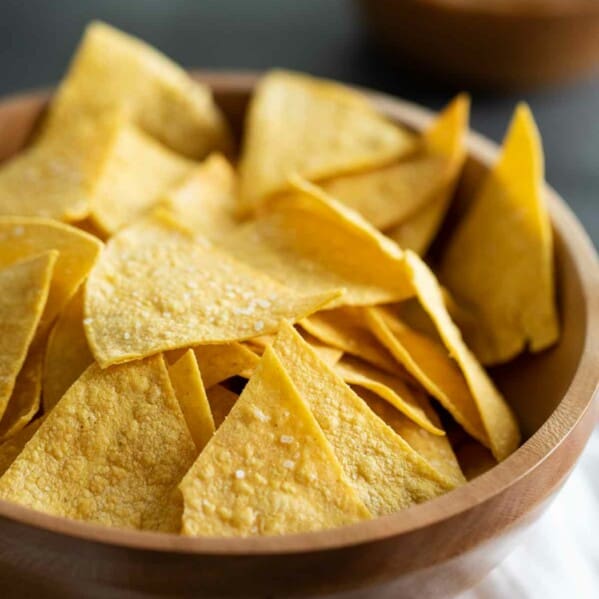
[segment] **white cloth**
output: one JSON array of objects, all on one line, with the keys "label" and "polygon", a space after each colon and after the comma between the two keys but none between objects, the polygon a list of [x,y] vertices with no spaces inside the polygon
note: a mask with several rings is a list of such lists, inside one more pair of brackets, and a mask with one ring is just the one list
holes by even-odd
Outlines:
[{"label": "white cloth", "polygon": [[597,428],[591,438],[579,463],[561,491],[546,512],[530,531],[522,544],[516,549],[474,589],[460,595],[459,599],[599,599],[599,428]]}]

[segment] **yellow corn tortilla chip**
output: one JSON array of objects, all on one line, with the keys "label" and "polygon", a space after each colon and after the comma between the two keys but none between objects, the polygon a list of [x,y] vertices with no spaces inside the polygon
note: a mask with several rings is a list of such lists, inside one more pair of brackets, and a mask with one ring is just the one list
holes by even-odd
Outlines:
[{"label": "yellow corn tortilla chip", "polygon": [[111,526],[178,533],[181,525],[181,498],[175,488],[195,459],[196,449],[172,389],[162,357],[156,356],[145,360],[101,370],[97,364],[91,365],[46,417],[41,427],[0,479],[0,498],[27,506],[47,513]]},{"label": "yellow corn tortilla chip", "polygon": [[190,536],[272,535],[320,530],[368,519],[370,514],[346,479],[331,447],[309,409],[271,348],[267,348],[256,371],[227,418],[186,475],[180,485],[184,499],[183,534]]},{"label": "yellow corn tortilla chip", "polygon": [[389,352],[369,329],[365,321],[361,310],[349,307],[320,311],[300,321],[299,326],[317,339],[348,354],[355,356],[376,367],[386,372],[393,374],[397,373],[401,367]]},{"label": "yellow corn tortilla chip", "polygon": [[5,411],[0,420],[0,440],[6,440],[21,431],[35,416],[39,410],[41,401],[42,375],[45,344],[39,341],[34,342],[16,379],[13,390]]},{"label": "yellow corn tortilla chip", "polygon": [[160,200],[163,194],[176,185],[191,172],[194,163],[185,159],[163,146],[134,126],[124,123],[120,127],[100,175],[98,183],[90,200],[90,219],[104,233],[111,234],[141,217]]},{"label": "yellow corn tortilla chip", "polygon": [[38,418],[30,423],[13,436],[0,444],[0,476],[2,476],[20,453],[26,444],[33,436],[43,421],[43,418]]},{"label": "yellow corn tortilla chip", "polygon": [[420,427],[435,435],[445,435],[444,431],[431,421],[421,406],[421,402],[417,399],[416,392],[411,390],[401,378],[381,371],[355,358],[346,357],[334,365],[334,370],[347,384],[370,390],[395,408]]},{"label": "yellow corn tortilla chip", "polygon": [[452,320],[446,309],[441,289],[434,275],[423,261],[415,254],[408,252],[406,258],[406,264],[418,297],[422,306],[436,325],[439,334],[447,349],[461,369],[478,408],[489,442],[489,447],[497,460],[501,461],[517,449],[520,442],[520,434],[518,424],[514,414],[483,368],[464,342],[459,330]]},{"label": "yellow corn tortilla chip", "polygon": [[62,312],[53,327],[48,338],[43,370],[43,406],[46,413],[52,409],[68,389],[72,385],[94,360],[89,348],[83,325],[83,288],[81,287],[71,299]]},{"label": "yellow corn tortilla chip", "polygon": [[55,318],[62,310],[85,278],[97,259],[103,245],[99,240],[70,226],[46,219],[22,217],[0,217],[0,268],[50,250],[58,250],[59,253],[55,263],[48,299],[39,325],[40,333],[46,331]]},{"label": "yellow corn tortilla chip", "polygon": [[0,269],[0,420],[5,413],[18,375],[22,368],[48,298],[52,275],[58,254],[56,251],[49,251],[37,256]]},{"label": "yellow corn tortilla chip", "polygon": [[450,204],[466,156],[465,139],[468,127],[469,113],[469,98],[465,95],[460,95],[442,112],[425,134],[423,141],[424,148],[423,153],[430,160],[441,160],[445,163],[437,172],[437,176],[430,190],[426,190],[426,200],[408,218],[386,230],[386,234],[404,249],[410,249],[421,255],[425,254],[441,226]]},{"label": "yellow corn tortilla chip", "polygon": [[343,380],[322,361],[294,329],[288,323],[283,323],[273,347],[302,397],[307,401],[325,435],[332,446],[346,475],[364,503],[373,515],[386,514],[435,497],[452,489],[454,484],[431,466],[380,419],[367,406]]},{"label": "yellow corn tortilla chip", "polygon": [[293,177],[292,182],[295,192],[281,200],[272,202],[263,213],[221,240],[222,245],[235,256],[279,281],[304,293],[322,293],[341,288],[346,290],[337,303],[344,305],[368,305],[405,299],[414,293],[406,282],[402,251],[355,213],[329,197],[320,189],[303,180]]},{"label": "yellow corn tortilla chip", "polygon": [[517,108],[503,145],[501,156],[483,183],[470,208],[459,224],[444,252],[440,272],[441,279],[458,301],[474,312],[477,318],[478,334],[465,339],[484,364],[494,364],[508,361],[528,346],[535,353],[553,344],[560,334],[555,299],[552,229],[545,202],[543,186],[543,153],[540,137],[529,108],[523,104]]},{"label": "yellow corn tortilla chip", "polygon": [[207,390],[207,395],[210,407],[214,420],[215,428],[218,429],[225,419],[238,399],[238,395],[220,384],[216,384]]},{"label": "yellow corn tortilla chip", "polygon": [[244,342],[245,346],[247,347],[258,356],[262,356],[266,348],[272,344],[274,340],[275,336],[273,333],[268,335],[262,335],[251,338]]},{"label": "yellow corn tortilla chip", "polygon": [[167,368],[171,383],[195,444],[198,452],[202,451],[214,433],[215,429],[214,421],[200,372],[194,352],[190,349],[185,352],[181,358]]},{"label": "yellow corn tortilla chip", "polygon": [[207,389],[233,376],[239,376],[250,377],[259,361],[258,356],[247,347],[240,343],[234,343],[198,346],[193,348],[204,383]]},{"label": "yellow corn tortilla chip", "polygon": [[238,205],[236,194],[236,186],[235,171],[226,158],[219,154],[212,154],[207,159],[194,169],[176,186],[169,191],[162,200],[161,205],[171,213],[173,217],[187,227],[212,239],[218,240],[225,235],[231,234],[238,223],[236,216]]},{"label": "yellow corn tortilla chip", "polygon": [[[433,467],[448,478],[457,486],[464,484],[466,481],[447,435],[440,436],[431,433],[415,423],[371,391],[364,389],[359,389],[359,395],[380,418],[386,423],[398,434]],[[439,419],[427,398],[420,394],[419,399],[422,408],[426,413],[429,419],[439,427],[441,426]]]},{"label": "yellow corn tortilla chip", "polygon": [[290,72],[272,71],[262,78],[255,91],[249,108],[240,167],[240,194],[244,206],[250,209],[266,197],[288,189],[288,176],[294,172],[311,181],[385,165],[414,149],[413,136],[403,129],[388,122],[376,112],[362,95],[341,85]]},{"label": "yellow corn tortilla chip", "polygon": [[144,130],[170,148],[192,158],[202,158],[212,151],[230,149],[231,139],[225,120],[214,103],[210,90],[205,86],[192,80],[185,71],[156,50],[143,42],[103,23],[95,22],[88,26],[66,77],[62,82],[51,106],[45,129],[49,130],[63,127],[74,119],[93,119],[108,111],[119,110]]},{"label": "yellow corn tortilla chip", "polygon": [[453,417],[468,433],[485,445],[489,445],[489,440],[474,398],[462,373],[443,345],[408,327],[397,318],[391,319],[388,313],[376,308],[366,310],[366,315],[372,331],[394,356],[418,381]]},{"label": "yellow corn tortilla chip", "polygon": [[121,231],[109,241],[100,259],[90,274],[86,286],[84,327],[92,353],[102,367],[181,347],[237,341],[275,330],[283,317],[296,320],[304,317],[337,297],[337,292],[308,296],[302,296],[213,247],[207,240],[196,238],[162,213],[154,215]]}]

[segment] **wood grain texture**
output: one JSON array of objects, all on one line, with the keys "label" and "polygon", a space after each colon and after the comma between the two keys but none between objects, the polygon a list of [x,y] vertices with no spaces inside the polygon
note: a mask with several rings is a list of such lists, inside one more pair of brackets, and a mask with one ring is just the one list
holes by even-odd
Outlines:
[{"label": "wood grain texture", "polygon": [[[395,598],[401,596],[447,597],[476,583],[510,551],[522,533],[544,510],[576,462],[595,423],[599,404],[592,396],[596,393],[599,362],[599,268],[595,252],[578,221],[555,192],[546,188],[555,232],[559,299],[564,331],[559,345],[542,354],[524,357],[493,373],[500,387],[508,394],[522,422],[527,439],[521,448],[496,468],[444,497],[399,513],[338,530],[273,538],[230,539],[182,538],[178,536],[115,530],[56,518],[0,501],[0,596],[95,597],[185,596],[204,597],[305,597],[310,596]],[[11,100],[8,109],[0,103],[0,155],[6,155],[22,144],[48,96],[41,94]],[[217,100],[239,129],[255,76],[231,73],[219,74],[199,73],[199,77],[215,87]],[[474,133],[469,139],[470,157],[453,212],[460,213],[477,182],[498,149]],[[371,94],[380,111],[418,131],[429,123],[433,116],[423,109],[383,95]]]}]

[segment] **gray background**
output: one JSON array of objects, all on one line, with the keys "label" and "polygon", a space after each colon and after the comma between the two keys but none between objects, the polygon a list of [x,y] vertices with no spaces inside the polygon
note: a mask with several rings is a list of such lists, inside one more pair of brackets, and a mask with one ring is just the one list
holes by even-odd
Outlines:
[{"label": "gray background", "polygon": [[[262,69],[276,66],[297,69],[371,87],[415,101],[434,109],[439,108],[459,90],[436,82],[431,77],[410,75],[406,69],[390,65],[367,39],[351,2],[339,0],[0,0],[0,95],[54,83],[59,79],[86,23],[91,19],[100,18],[141,37],[158,47],[184,65],[197,67]],[[496,140],[501,139],[515,103],[522,98],[529,102],[539,123],[545,146],[547,178],[576,211],[595,243],[599,245],[599,211],[595,206],[599,189],[599,78],[564,87],[525,94],[507,95],[473,92],[473,127]]]}]

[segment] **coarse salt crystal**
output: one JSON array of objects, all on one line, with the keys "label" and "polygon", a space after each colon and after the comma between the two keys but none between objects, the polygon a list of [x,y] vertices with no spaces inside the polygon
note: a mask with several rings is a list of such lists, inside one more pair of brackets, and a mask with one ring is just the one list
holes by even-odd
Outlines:
[{"label": "coarse salt crystal", "polygon": [[245,477],[245,472],[243,469],[239,469],[235,471],[235,475],[236,479],[244,479]]},{"label": "coarse salt crystal", "polygon": [[294,462],[291,460],[285,460],[283,463],[283,467],[284,467],[287,469],[293,469],[295,466],[295,462]]},{"label": "coarse salt crystal", "polygon": [[264,328],[264,323],[261,319],[254,324],[254,329],[257,331],[262,331]]},{"label": "coarse salt crystal", "polygon": [[292,443],[294,439],[293,436],[287,435],[281,435],[280,438],[280,442],[284,444],[290,444]]}]

